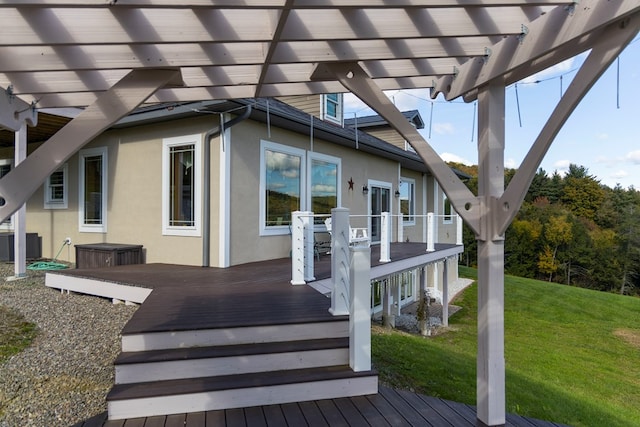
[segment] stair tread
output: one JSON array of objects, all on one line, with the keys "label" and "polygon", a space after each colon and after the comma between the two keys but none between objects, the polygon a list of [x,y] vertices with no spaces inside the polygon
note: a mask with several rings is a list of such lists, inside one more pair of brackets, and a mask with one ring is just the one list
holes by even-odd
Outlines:
[{"label": "stair tread", "polygon": [[349,348],[349,337],[334,338],[261,343],[251,344],[228,345],[199,347],[195,347],[129,352],[123,352],[116,358],[115,365],[121,365],[139,363],[148,363],[185,360],[226,357],[281,353],[320,350],[342,348]]},{"label": "stair tread", "polygon": [[233,389],[250,388],[301,383],[376,376],[377,372],[373,371],[355,372],[347,365],[336,366],[254,373],[188,379],[168,380],[129,384],[116,384],[107,395],[107,401],[112,401],[207,392]]}]

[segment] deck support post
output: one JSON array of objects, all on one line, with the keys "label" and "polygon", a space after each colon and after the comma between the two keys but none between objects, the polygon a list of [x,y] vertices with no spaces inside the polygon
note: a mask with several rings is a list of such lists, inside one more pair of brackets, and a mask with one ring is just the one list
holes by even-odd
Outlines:
[{"label": "deck support post", "polygon": [[391,229],[391,217],[389,212],[381,212],[381,231],[380,254],[380,262],[391,262],[390,255]]},{"label": "deck support post", "polygon": [[391,296],[392,288],[391,284],[390,277],[384,278],[384,284],[382,296],[382,302],[383,310],[382,314],[383,326],[390,328],[395,328],[395,317],[392,313],[391,308]]},{"label": "deck support post", "polygon": [[370,246],[350,246],[351,257],[350,268],[350,289],[349,346],[349,353],[350,367],[356,372],[367,371],[371,370],[371,308],[370,304],[371,298],[370,273]]},{"label": "deck support post", "polygon": [[448,291],[449,284],[448,275],[449,271],[448,266],[449,259],[447,257],[443,262],[443,267],[442,278],[443,282],[442,293],[442,325],[446,327],[448,326],[448,320],[449,314],[448,310],[449,296],[449,289]]},{"label": "deck support post", "polygon": [[498,215],[496,202],[504,192],[505,102],[505,86],[500,83],[492,83],[480,89],[478,97],[478,140],[479,174],[478,192],[482,202],[482,212],[480,216],[480,227],[482,234],[478,236],[478,344],[477,367],[477,416],[479,421],[488,426],[499,426],[505,424],[505,371],[504,348],[504,235],[496,235],[494,218]]},{"label": "deck support post", "polygon": [[349,237],[349,210],[345,208],[335,208],[331,210],[332,214],[331,237],[331,275],[332,279],[331,308],[328,310],[334,315],[344,315],[349,314],[349,284],[350,264]]}]

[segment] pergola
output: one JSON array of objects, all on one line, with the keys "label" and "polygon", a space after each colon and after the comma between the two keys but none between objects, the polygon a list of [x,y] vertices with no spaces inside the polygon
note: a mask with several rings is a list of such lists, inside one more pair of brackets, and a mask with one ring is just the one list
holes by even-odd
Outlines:
[{"label": "pergola", "polygon": [[[504,299],[504,232],[518,211],[534,175],[556,134],[589,89],[640,29],[640,0],[180,0],[0,0],[0,127],[16,132],[16,152],[21,152],[18,166],[0,180],[0,221],[17,211],[49,175],[85,144],[143,103],[177,103],[202,100],[300,95],[351,91],[390,123],[413,146],[478,239],[479,293],[477,378],[477,418],[485,425],[505,424]],[[479,196],[473,195],[386,97],[383,89],[431,88],[432,97],[442,93],[447,100],[478,101]],[[505,86],[590,49],[588,57],[535,141],[508,187],[504,189],[504,130]],[[82,107],[87,108],[28,157],[25,153],[26,125],[35,125],[39,108]]]}]

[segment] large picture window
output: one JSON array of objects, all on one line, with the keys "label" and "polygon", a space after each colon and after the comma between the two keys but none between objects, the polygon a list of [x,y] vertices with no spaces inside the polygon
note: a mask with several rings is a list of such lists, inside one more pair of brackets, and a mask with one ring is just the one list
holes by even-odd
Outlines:
[{"label": "large picture window", "polygon": [[67,197],[68,165],[64,164],[63,166],[51,174],[46,180],[44,188],[44,207],[47,209],[66,209],[68,205]]},{"label": "large picture window", "polygon": [[266,234],[281,234],[288,231],[291,223],[291,212],[301,210],[304,197],[304,176],[302,172],[305,161],[305,152],[302,150],[262,140],[261,145],[261,223],[261,233]]},{"label": "large picture window", "polygon": [[[340,182],[341,160],[338,158],[317,153],[309,153],[310,163],[309,169],[310,195],[310,210],[317,214],[331,214],[331,209],[340,206]],[[324,224],[324,218],[316,218],[315,224]]]},{"label": "large picture window", "polygon": [[107,147],[99,147],[80,151],[79,156],[79,193],[80,207],[79,230],[82,232],[96,232],[103,233],[107,231],[106,213],[107,191]]},{"label": "large picture window", "polygon": [[415,182],[413,179],[405,178],[401,178],[399,189],[400,193],[400,211],[403,216],[403,223],[406,225],[411,225],[415,224]]},{"label": "large picture window", "polygon": [[201,135],[191,135],[174,138],[167,138],[163,142],[163,234],[170,235],[200,236],[201,198],[200,184],[201,180],[200,153]]}]

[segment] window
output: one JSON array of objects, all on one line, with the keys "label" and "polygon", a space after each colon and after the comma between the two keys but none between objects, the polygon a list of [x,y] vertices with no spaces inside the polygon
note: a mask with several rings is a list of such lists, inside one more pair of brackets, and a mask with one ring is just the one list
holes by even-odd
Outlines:
[{"label": "window", "polygon": [[[331,209],[340,206],[340,189],[339,184],[341,181],[340,175],[341,167],[341,159],[317,153],[309,153],[310,161],[309,171],[310,199],[310,210],[317,214],[331,214]],[[324,218],[315,218],[315,224],[324,224]]]},{"label": "window", "polygon": [[321,107],[322,119],[328,121],[338,124],[342,126],[343,122],[342,112],[343,98],[342,94],[333,93],[331,94],[326,94],[321,97],[322,103]]},{"label": "window", "polygon": [[261,234],[288,234],[291,221],[291,212],[303,209],[304,191],[305,186],[304,177],[302,172],[305,161],[305,151],[299,149],[261,140],[260,188],[261,226]]},{"label": "window", "polygon": [[201,218],[201,135],[185,136],[163,139],[163,181],[162,196],[163,234],[168,235],[193,236],[200,236]]},{"label": "window", "polygon": [[403,223],[406,225],[415,225],[415,182],[413,179],[401,178],[399,189],[400,193],[400,211],[403,216]]},{"label": "window", "polygon": [[79,229],[82,232],[98,232],[103,233],[107,231],[106,220],[107,182],[107,147],[100,147],[80,151],[79,156],[79,198],[80,202]]},{"label": "window", "polygon": [[453,219],[452,214],[452,207],[450,201],[447,196],[443,192],[443,223],[446,224],[451,224]]},{"label": "window", "polygon": [[[9,159],[0,159],[0,179],[11,171],[13,162]],[[12,218],[11,216],[1,223],[0,224],[0,230],[13,230]]]},{"label": "window", "polygon": [[51,174],[46,180],[44,188],[44,209],[65,209],[68,207],[67,196],[68,165],[64,164],[63,166]]}]

